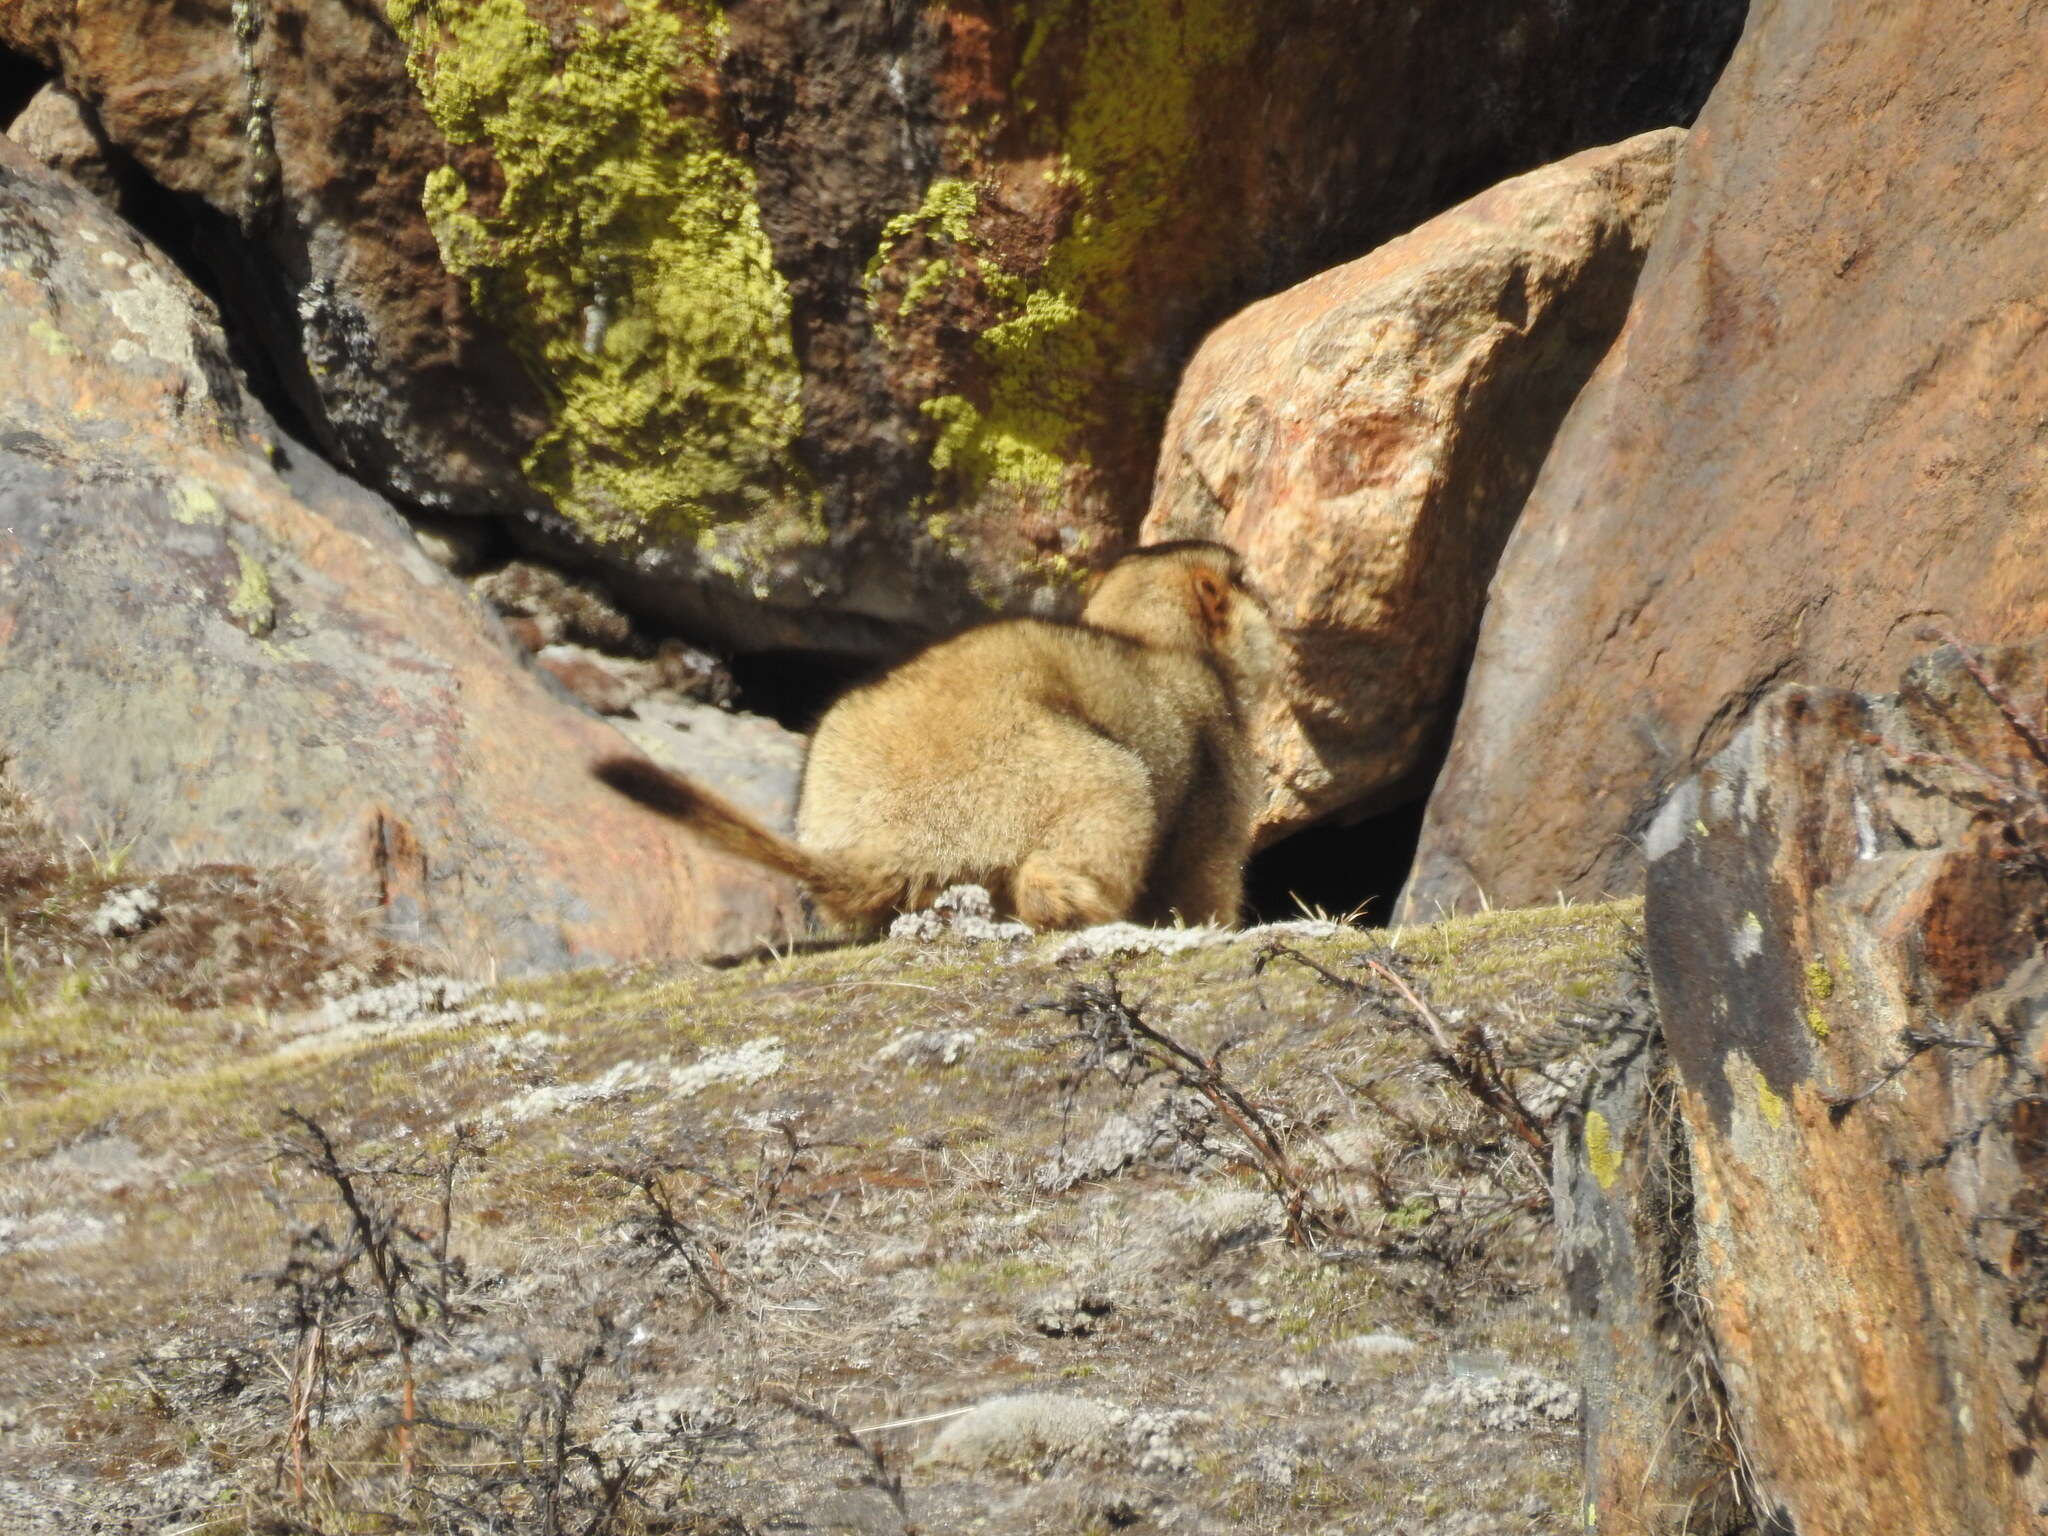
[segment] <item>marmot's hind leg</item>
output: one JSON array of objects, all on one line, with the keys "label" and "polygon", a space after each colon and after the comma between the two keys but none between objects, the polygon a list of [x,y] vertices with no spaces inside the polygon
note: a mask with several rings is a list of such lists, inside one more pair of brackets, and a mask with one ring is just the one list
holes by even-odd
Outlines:
[{"label": "marmot's hind leg", "polygon": [[1131,917],[1158,833],[1151,781],[1142,761],[1133,753],[1078,724],[1064,731],[1060,750],[1048,758],[1059,765],[1059,784],[1047,788],[1053,803],[1038,844],[1020,860],[1010,883],[1017,918],[1037,929],[1077,928]]}]

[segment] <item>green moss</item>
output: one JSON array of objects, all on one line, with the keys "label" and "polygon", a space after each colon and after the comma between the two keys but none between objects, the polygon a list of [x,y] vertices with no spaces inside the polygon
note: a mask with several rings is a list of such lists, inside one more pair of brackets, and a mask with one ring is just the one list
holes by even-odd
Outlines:
[{"label": "green moss", "polygon": [[[954,395],[926,403],[926,411],[942,424],[931,458],[935,469],[958,478],[971,496],[996,485],[1035,494],[1058,490],[1070,468],[1087,465],[1086,439],[1097,432],[1142,430],[1165,405],[1163,394],[1133,391],[1120,377],[1124,359],[1147,318],[1136,277],[1151,268],[1188,259],[1188,253],[1157,248],[1193,190],[1204,129],[1199,109],[1211,76],[1246,59],[1258,39],[1257,11],[1229,0],[1137,0],[1111,7],[1085,7],[1076,0],[1012,0],[1006,23],[1025,39],[1011,97],[1027,122],[1038,116],[1038,99],[1064,103],[1048,177],[1072,193],[1077,209],[1041,265],[1030,271],[1004,270],[986,250],[976,267],[985,291],[1003,312],[978,338],[990,370],[985,395],[972,405]],[[889,221],[869,271],[871,280],[901,241],[915,231],[942,245],[941,252],[907,281],[903,309],[947,279],[944,244],[971,251],[975,207],[963,182],[935,181],[918,210]],[[1048,49],[1063,34],[1079,40],[1075,50]]]},{"label": "green moss", "polygon": [[790,453],[801,426],[800,377],[790,338],[790,299],[758,217],[751,168],[723,143],[711,115],[684,99],[689,88],[712,81],[727,22],[710,0],[620,0],[603,21],[586,12],[552,35],[518,0],[390,0],[389,12],[428,110],[451,144],[487,147],[498,169],[494,185],[472,187],[452,165],[430,174],[422,202],[448,269],[466,279],[476,307],[506,335],[552,400],[555,416],[524,462],[527,478],[592,535],[695,536],[716,522],[781,510],[815,523],[815,498]]},{"label": "green moss", "polygon": [[233,547],[239,568],[236,584],[228,599],[228,612],[239,626],[252,636],[260,638],[269,634],[275,625],[276,605],[267,568],[237,542]]},{"label": "green moss", "polygon": [[1434,1197],[1427,1194],[1410,1195],[1395,1209],[1387,1213],[1385,1220],[1387,1226],[1397,1231],[1416,1231],[1429,1224],[1437,1214]]},{"label": "green moss", "polygon": [[1610,1124],[1605,1116],[1597,1111],[1588,1111],[1585,1120],[1585,1142],[1588,1167],[1602,1190],[1611,1189],[1619,1173],[1622,1163],[1622,1153],[1613,1138]]}]

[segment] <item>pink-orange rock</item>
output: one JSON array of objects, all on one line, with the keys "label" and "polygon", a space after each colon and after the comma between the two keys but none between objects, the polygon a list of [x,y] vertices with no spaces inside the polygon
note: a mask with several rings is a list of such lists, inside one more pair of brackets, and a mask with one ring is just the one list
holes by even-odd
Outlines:
[{"label": "pink-orange rock", "polygon": [[1570,415],[1500,563],[1448,762],[1434,793],[1403,913],[1629,890],[1641,880],[1640,837],[1666,788],[1722,745],[1774,679],[1863,687],[1894,677],[1932,616],[1978,642],[2010,639],[2048,629],[2048,497],[2041,422],[2048,417],[2048,262],[2039,191],[2048,181],[2048,117],[2040,108],[2041,14],[2024,0],[1989,0],[1967,12],[1930,0],[1872,9],[1832,0],[1762,5],[1698,123],[1621,339]]},{"label": "pink-orange rock", "polygon": [[739,946],[799,922],[791,890],[755,870],[722,860],[591,780],[586,763],[623,745],[614,730],[553,696],[454,580],[424,557],[390,509],[274,433],[241,391],[211,310],[176,270],[85,191],[0,139],[0,348],[11,361],[0,395],[0,731],[6,769],[70,831],[135,846],[147,860],[306,864],[326,875],[346,902],[381,908],[392,929],[428,942],[458,966],[516,971],[595,961],[672,957]]},{"label": "pink-orange rock", "polygon": [[1216,538],[1238,547],[1292,643],[1288,682],[1259,729],[1277,778],[1261,827],[1269,839],[1335,813],[1367,814],[1414,795],[1448,731],[1493,565],[1564,414],[1620,328],[1641,262],[1668,196],[1683,131],[1666,128],[1508,180],[1363,257],[1250,307],[1210,335],[1184,373],[1161,451],[1145,539]]}]

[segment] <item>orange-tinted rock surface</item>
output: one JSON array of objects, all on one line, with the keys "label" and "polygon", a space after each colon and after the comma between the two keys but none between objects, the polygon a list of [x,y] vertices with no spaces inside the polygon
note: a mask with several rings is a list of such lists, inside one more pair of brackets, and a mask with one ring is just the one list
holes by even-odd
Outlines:
[{"label": "orange-tinted rock surface", "polygon": [[1144,539],[1216,538],[1236,546],[1290,640],[1290,674],[1259,730],[1277,779],[1260,828],[1269,839],[1335,813],[1368,814],[1416,793],[1450,727],[1493,565],[1566,411],[1620,328],[1642,260],[1668,195],[1684,132],[1669,128],[1581,154],[1498,185],[1373,252],[1246,309],[1209,335],[1183,375],[1162,447]]},{"label": "orange-tinted rock surface", "polygon": [[[1691,1145],[1694,1276],[1746,1465],[1765,1506],[1799,1532],[2037,1533],[2048,1490],[2043,1403],[2048,1387],[2048,1145],[2042,1106],[2048,1099],[2048,740],[2040,717],[2048,682],[2048,641],[1970,657],[1947,647],[1913,666],[1896,698],[1788,686],[1770,693],[1720,753],[1678,789],[1648,830],[1647,956]],[[1615,1486],[1600,1492],[1599,1529],[1636,1495]],[[1651,1453],[1639,1437],[1609,1458],[1623,1464]]]},{"label": "orange-tinted rock surface", "polygon": [[2013,639],[2048,628],[2048,487],[2041,424],[2048,413],[2048,258],[2039,191],[2048,180],[2048,118],[2041,110],[2042,17],[2023,0],[1990,0],[1967,14],[1931,0],[1872,9],[1835,0],[1790,0],[1760,8],[1697,125],[1620,341],[1571,412],[1500,563],[1448,763],[1434,793],[1404,914],[1632,889],[1641,879],[1640,837],[1666,788],[1722,745],[1774,680],[1882,687],[1915,650],[1930,615],[1977,641]]}]

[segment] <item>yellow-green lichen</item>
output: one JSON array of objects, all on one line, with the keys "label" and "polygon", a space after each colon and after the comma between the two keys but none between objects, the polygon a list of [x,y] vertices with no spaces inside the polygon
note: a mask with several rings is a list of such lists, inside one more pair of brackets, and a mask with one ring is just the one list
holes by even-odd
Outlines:
[{"label": "yellow-green lichen", "polygon": [[186,479],[173,484],[170,493],[170,513],[175,520],[188,526],[222,527],[226,520],[225,508],[210,488],[197,481]]},{"label": "yellow-green lichen", "polygon": [[[1242,62],[1258,42],[1258,11],[1235,0],[1137,0],[1112,8],[1064,3],[1013,6],[1013,14],[1032,17],[1020,83],[1028,93],[1032,62],[1052,35],[1086,29],[1084,51],[1061,140],[1061,177],[1080,194],[1081,210],[1035,281],[1021,320],[990,334],[999,370],[989,417],[998,429],[1031,431],[1044,451],[1065,454],[1078,434],[1098,416],[1138,295],[1133,279],[1156,262],[1179,258],[1151,247],[1188,195],[1203,132],[1198,112],[1210,73]],[[1029,421],[1012,419],[1027,409]]]},{"label": "yellow-green lichen", "polygon": [[232,546],[238,562],[238,576],[227,603],[229,614],[241,628],[254,637],[267,636],[275,626],[276,605],[269,575],[263,564],[238,543]]},{"label": "yellow-green lichen", "polygon": [[1782,1125],[1785,1113],[1785,1101],[1770,1086],[1761,1070],[1755,1072],[1754,1078],[1758,1107],[1764,1119],[1771,1127],[1776,1128]]},{"label": "yellow-green lichen", "polygon": [[[863,282],[872,304],[882,270],[904,240],[920,235],[958,247],[973,246],[972,222],[979,208],[980,192],[975,183],[959,178],[939,178],[929,185],[919,208],[894,216],[885,223],[877,248],[865,269]],[[903,303],[906,309],[911,302],[907,291]]]},{"label": "yellow-green lichen", "polygon": [[952,263],[943,257],[927,263],[905,288],[900,303],[899,313],[910,313],[943,289],[953,273]]},{"label": "yellow-green lichen", "polygon": [[409,68],[432,117],[451,144],[488,148],[497,176],[473,187],[452,164],[430,174],[422,200],[446,267],[466,280],[477,308],[509,338],[551,400],[554,417],[523,463],[529,481],[592,535],[692,536],[714,523],[778,510],[814,522],[816,501],[791,453],[801,426],[800,376],[790,337],[790,299],[760,221],[750,166],[724,143],[714,118],[690,97],[711,84],[727,23],[710,0],[622,0],[602,12],[584,11],[552,32],[517,0],[389,0],[389,16],[407,48]]},{"label": "yellow-green lichen", "polygon": [[[1046,173],[1077,205],[1063,234],[1033,271],[1005,271],[987,251],[975,270],[1001,314],[977,339],[990,373],[974,403],[952,394],[924,405],[941,427],[932,455],[933,468],[959,478],[970,497],[993,484],[1034,493],[1057,491],[1070,468],[1087,465],[1090,435],[1148,431],[1166,404],[1163,390],[1133,387],[1123,366],[1132,346],[1148,344],[1140,276],[1164,263],[1198,262],[1201,254],[1154,248],[1191,195],[1205,132],[1200,109],[1215,72],[1236,65],[1254,51],[1259,13],[1232,0],[1135,0],[1112,7],[1084,7],[1075,0],[1014,2],[1007,8],[1009,24],[1025,37],[1012,97],[1027,119],[1054,120],[1036,102],[1059,100],[1054,167]],[[973,211],[952,183],[936,182],[919,209],[886,225],[871,276],[912,229],[942,243],[941,253],[909,280],[902,307],[930,292],[945,240],[969,249]],[[1061,34],[1078,40],[1072,50],[1047,50],[1046,43]],[[940,191],[951,224],[929,212]],[[1182,275],[1181,288],[1203,281],[1198,270]],[[1049,67],[1064,71],[1057,79],[1040,78]]]},{"label": "yellow-green lichen", "polygon": [[1807,1028],[1816,1040],[1825,1041],[1830,1035],[1830,1026],[1819,1004],[1827,1001],[1834,995],[1835,983],[1832,973],[1823,960],[1815,959],[1806,966],[1805,975],[1807,991],[1811,1000],[1806,1015]]},{"label": "yellow-green lichen", "polygon": [[1615,1145],[1608,1119],[1598,1111],[1588,1111],[1585,1120],[1585,1141],[1587,1164],[1596,1181],[1603,1190],[1611,1189],[1620,1171],[1622,1160],[1620,1149]]},{"label": "yellow-green lichen", "polygon": [[930,461],[939,473],[957,472],[968,485],[977,487],[995,483],[1052,490],[1060,486],[1066,461],[1038,444],[1026,418],[1024,431],[1013,414],[1004,426],[994,424],[964,396],[950,395],[926,401],[921,410],[940,426]]},{"label": "yellow-green lichen", "polygon": [[76,355],[79,349],[48,318],[38,317],[29,323],[28,333],[51,357],[62,360]]}]

